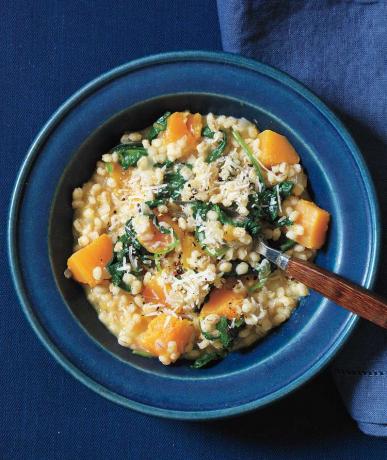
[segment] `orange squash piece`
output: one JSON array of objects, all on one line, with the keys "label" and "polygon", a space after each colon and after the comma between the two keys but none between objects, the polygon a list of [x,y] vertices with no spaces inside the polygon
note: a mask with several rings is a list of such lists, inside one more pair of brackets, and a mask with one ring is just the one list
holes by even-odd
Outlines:
[{"label": "orange squash piece", "polygon": [[182,254],[181,261],[183,268],[187,270],[191,268],[188,262],[194,250],[198,251],[201,255],[205,255],[204,251],[203,251],[195,237],[191,234],[186,234],[181,240],[181,244]]},{"label": "orange squash piece", "polygon": [[147,283],[143,288],[142,295],[146,303],[150,303],[168,305],[166,298],[168,292],[171,288],[167,285],[164,286],[159,280],[158,276],[153,276]]},{"label": "orange squash piece", "polygon": [[330,214],[326,211],[320,208],[313,202],[301,199],[294,208],[299,214],[295,222],[295,223],[303,226],[304,230],[304,234],[295,237],[295,241],[310,249],[318,249],[322,247],[325,241],[327,231],[330,218]]},{"label": "orange squash piece", "polygon": [[160,315],[155,317],[149,324],[145,332],[138,339],[138,345],[146,351],[155,356],[160,356],[168,353],[168,343],[172,341],[176,342],[176,354],[181,355],[189,344],[195,339],[195,329],[191,321],[164,314]]},{"label": "orange squash piece", "polygon": [[265,130],[258,135],[260,142],[260,146],[261,154],[259,159],[263,164],[264,166],[269,168],[284,162],[290,164],[295,164],[299,163],[300,159],[299,155],[297,153],[286,137],[270,130]]},{"label": "orange squash piece", "polygon": [[182,112],[174,112],[167,120],[167,127],[165,133],[165,140],[168,144],[170,142],[175,142],[185,136],[187,137],[186,153],[192,150],[198,143],[201,137],[202,123],[201,115],[199,113],[193,114],[189,114]]},{"label": "orange squash piece", "polygon": [[202,308],[200,313],[200,317],[203,318],[211,314],[215,314],[226,317],[228,319],[232,319],[240,316],[240,309],[244,299],[245,295],[241,293],[235,293],[232,289],[225,287],[221,287],[213,290],[210,295],[208,302],[204,304]]},{"label": "orange squash piece", "polygon": [[174,142],[186,135],[188,136],[189,132],[187,126],[187,115],[181,112],[175,112],[169,116],[167,120],[167,127],[165,133],[165,140],[168,142]]},{"label": "orange squash piece", "polygon": [[95,280],[93,276],[93,270],[96,266],[103,268],[111,259],[113,255],[113,245],[110,237],[106,234],[102,234],[98,238],[88,245],[78,250],[68,259],[67,264],[68,268],[71,272],[74,279],[80,283],[87,284],[92,287],[104,281],[102,280]]}]

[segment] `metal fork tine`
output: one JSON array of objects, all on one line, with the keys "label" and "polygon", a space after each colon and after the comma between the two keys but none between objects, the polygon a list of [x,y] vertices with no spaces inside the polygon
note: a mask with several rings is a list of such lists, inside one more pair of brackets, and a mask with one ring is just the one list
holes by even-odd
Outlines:
[{"label": "metal fork tine", "polygon": [[283,270],[286,270],[290,257],[282,252],[271,247],[262,239],[260,239],[257,250],[263,256]]}]

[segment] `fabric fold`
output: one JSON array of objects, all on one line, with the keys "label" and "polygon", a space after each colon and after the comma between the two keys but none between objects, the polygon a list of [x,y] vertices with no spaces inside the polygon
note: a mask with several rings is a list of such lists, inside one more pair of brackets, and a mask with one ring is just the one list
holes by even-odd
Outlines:
[{"label": "fabric fold", "polygon": [[[387,87],[387,55],[384,50],[387,39],[387,2],[360,0],[345,0],[339,1],[325,0],[284,2],[280,0],[218,0],[218,12],[224,51],[245,55],[279,68],[304,83],[326,102],[344,121],[359,145],[376,182],[377,191],[382,198],[387,192],[387,132],[386,128],[387,110],[385,91]],[[376,436],[387,436],[387,331],[362,321],[331,367],[339,391],[349,412],[364,433]],[[382,281],[376,287],[378,292],[387,296],[387,288]],[[381,268],[379,280],[383,280],[387,274],[387,267],[385,263]]]}]

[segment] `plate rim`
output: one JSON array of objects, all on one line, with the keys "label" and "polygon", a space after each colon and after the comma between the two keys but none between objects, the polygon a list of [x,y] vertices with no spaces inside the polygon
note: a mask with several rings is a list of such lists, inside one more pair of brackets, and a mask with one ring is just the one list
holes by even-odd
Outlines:
[{"label": "plate rim", "polygon": [[350,336],[359,319],[356,315],[349,313],[338,339],[313,366],[294,380],[278,390],[257,400],[229,408],[200,411],[184,411],[159,408],[131,400],[103,386],[75,366],[51,340],[35,315],[22,279],[16,239],[18,218],[25,180],[39,154],[40,148],[56,127],[72,108],[95,91],[110,81],[137,69],[168,62],[189,61],[221,62],[269,76],[280,82],[306,99],[331,123],[350,150],[351,154],[359,169],[363,184],[370,203],[370,217],[374,224],[371,230],[372,244],[370,261],[363,279],[363,286],[369,288],[373,286],[379,266],[381,237],[379,205],[374,185],[364,158],[348,131],[339,119],[314,93],[288,74],[273,67],[255,60],[226,52],[190,50],[155,54],[136,59],[114,68],[102,74],[83,86],[65,101],[48,119],[30,146],[19,170],[11,197],[8,218],[7,238],[8,260],[12,278],[21,307],[33,330],[50,354],[74,377],[90,389],[113,402],[149,415],[182,420],[206,420],[238,415],[266,406],[289,394],[304,384],[325,367],[334,357]]}]

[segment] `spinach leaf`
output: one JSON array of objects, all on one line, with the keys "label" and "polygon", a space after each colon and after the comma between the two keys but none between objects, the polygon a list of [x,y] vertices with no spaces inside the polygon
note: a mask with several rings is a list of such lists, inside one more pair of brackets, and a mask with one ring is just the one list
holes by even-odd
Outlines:
[{"label": "spinach leaf", "polygon": [[220,332],[219,339],[225,349],[227,349],[231,346],[233,339],[229,331],[229,324],[227,318],[223,316],[224,317],[221,317],[216,326],[216,329]]},{"label": "spinach leaf", "polygon": [[233,129],[232,130],[232,134],[234,138],[239,144],[242,148],[248,157],[254,168],[256,172],[262,187],[266,186],[265,185],[265,184],[261,168],[258,161],[254,156],[250,149],[245,142],[238,132]]},{"label": "spinach leaf", "polygon": [[146,203],[151,209],[166,203],[169,199],[176,200],[179,198],[182,189],[186,181],[179,171],[171,171],[166,173],[164,177],[164,183],[166,186],[161,189],[157,194],[154,200],[147,201]]},{"label": "spinach leaf", "polygon": [[240,329],[245,326],[245,322],[243,318],[240,318],[234,321],[230,321],[225,317],[221,317],[216,326],[216,328],[219,332],[219,339],[223,346],[224,350],[228,350],[231,348],[234,341],[238,334]]},{"label": "spinach leaf", "polygon": [[245,322],[243,318],[240,318],[234,321],[230,321],[225,317],[221,317],[216,326],[216,328],[219,332],[219,336],[214,336],[209,333],[202,331],[203,336],[208,340],[220,340],[223,346],[222,350],[215,351],[206,353],[196,360],[191,367],[196,368],[200,368],[215,360],[220,359],[225,357],[228,351],[231,347],[233,342],[237,336],[241,328],[245,326]]},{"label": "spinach leaf", "polygon": [[256,221],[260,219],[264,219],[272,223],[277,227],[291,225],[291,221],[288,219],[278,218],[279,214],[279,209],[278,194],[282,199],[290,195],[294,185],[291,181],[286,181],[280,184],[279,184],[272,188],[265,188],[259,192],[250,195],[248,207],[250,213],[248,218]]},{"label": "spinach leaf", "polygon": [[193,215],[196,219],[197,214],[204,220],[205,220],[208,212],[212,210],[217,213],[219,222],[223,224],[223,225],[227,224],[240,227],[244,227],[246,223],[242,220],[237,220],[231,217],[222,207],[217,204],[209,203],[197,200],[192,202]]},{"label": "spinach leaf", "polygon": [[240,317],[241,318],[234,320],[236,321],[231,321],[229,333],[231,337],[232,341],[234,341],[237,337],[239,333],[240,330],[246,326],[246,324],[244,318]]},{"label": "spinach leaf", "polygon": [[242,327],[243,326],[245,326],[245,320],[242,318],[238,318],[240,319],[235,320],[234,324],[234,328],[237,328],[238,329]]},{"label": "spinach leaf", "polygon": [[157,198],[153,200],[149,200],[145,202],[149,207],[151,209],[153,209],[161,205],[165,204],[166,200],[167,199],[161,198]]},{"label": "spinach leaf", "polygon": [[131,292],[130,286],[123,282],[123,277],[125,272],[121,270],[122,265],[124,257],[128,256],[128,243],[129,239],[127,233],[118,238],[118,242],[122,242],[122,250],[117,252],[113,252],[113,256],[112,260],[108,263],[106,267],[111,276],[111,280],[114,285],[119,287],[129,292]]},{"label": "spinach leaf", "polygon": [[258,274],[258,282],[249,288],[248,290],[250,293],[262,288],[266,283],[271,273],[271,265],[268,259],[263,259],[256,267],[255,269]]},{"label": "spinach leaf", "polygon": [[174,200],[178,199],[181,193],[181,189],[182,189],[186,181],[179,171],[175,171],[177,172],[166,173],[164,181],[169,185],[165,188],[167,190],[163,193],[167,193],[168,197],[173,199]]},{"label": "spinach leaf", "polygon": [[209,154],[206,159],[206,163],[210,163],[218,159],[223,153],[226,147],[227,143],[227,136],[225,131],[221,131],[223,132],[223,138],[222,140],[216,148],[211,152]]},{"label": "spinach leaf", "polygon": [[[249,213],[247,217],[243,219],[236,219],[232,217],[219,205],[200,201],[196,201],[192,203],[193,214],[196,219],[197,214],[205,221],[207,213],[211,210],[215,211],[218,215],[218,219],[223,225],[228,224],[237,227],[243,227],[254,237],[259,235],[262,231],[262,227],[261,220],[266,220],[273,224],[274,227],[282,227],[292,225],[292,221],[288,218],[283,216],[279,218],[279,208],[277,191],[275,187],[273,188],[266,188],[260,192],[250,194],[248,206]],[[288,193],[291,187],[285,185],[281,193]],[[204,239],[199,237],[199,240]]]},{"label": "spinach leaf", "polygon": [[202,220],[206,220],[207,213],[211,210],[213,209],[214,205],[211,203],[205,202],[198,200],[194,201],[193,201],[191,206],[192,208],[193,213],[193,217],[195,218],[199,216]]},{"label": "spinach leaf", "polygon": [[280,250],[284,252],[290,249],[296,245],[297,243],[294,241],[290,239],[286,238],[286,241],[282,244],[280,246]]},{"label": "spinach leaf", "polygon": [[294,222],[287,217],[284,216],[279,218],[275,221],[273,223],[276,228],[286,227],[292,225],[293,223]]},{"label": "spinach leaf", "polygon": [[265,215],[268,220],[273,222],[278,216],[279,210],[279,206],[277,194],[275,187],[274,188],[265,190],[260,194],[261,206]]},{"label": "spinach leaf", "polygon": [[208,126],[205,126],[202,130],[201,135],[208,138],[213,138],[215,134]]},{"label": "spinach leaf", "polygon": [[122,266],[120,262],[110,262],[106,267],[111,276],[111,282],[115,285],[128,292],[131,292],[131,287],[125,283],[123,281],[124,271],[119,270],[121,266]]},{"label": "spinach leaf", "polygon": [[293,182],[289,181],[285,181],[283,182],[278,184],[277,186],[280,194],[282,198],[285,198],[291,195],[293,189],[295,184]]},{"label": "spinach leaf", "polygon": [[107,269],[111,276],[111,280],[113,284],[129,292],[130,292],[130,286],[123,282],[123,277],[126,271],[121,269],[125,258],[126,262],[131,265],[131,273],[137,276],[141,276],[144,271],[144,266],[149,266],[153,261],[153,255],[148,252],[138,241],[130,219],[125,226],[125,233],[117,239],[122,245],[122,250],[113,253],[113,257],[107,266]]},{"label": "spinach leaf", "polygon": [[221,353],[217,352],[213,351],[215,352],[209,352],[204,354],[195,360],[194,362],[191,366],[191,368],[197,369],[205,367],[205,366],[214,361],[223,358],[225,355]]},{"label": "spinach leaf", "polygon": [[216,336],[215,336],[207,332],[203,331],[201,331],[202,334],[205,338],[206,339],[211,341],[216,340],[220,337]]},{"label": "spinach leaf", "polygon": [[248,232],[254,237],[259,235],[262,231],[262,226],[260,222],[259,218],[256,217],[252,215],[247,220],[245,224],[245,228],[247,232]]},{"label": "spinach leaf", "polygon": [[277,184],[277,185],[271,189],[267,189],[262,192],[263,197],[262,198],[264,203],[267,207],[267,212],[269,216],[273,223],[279,214],[279,209],[278,194],[281,198],[279,199],[288,197],[291,193],[294,186],[293,182],[287,181]]},{"label": "spinach leaf", "polygon": [[125,230],[127,238],[126,242],[127,241],[128,245],[132,246],[139,254],[145,251],[148,253],[143,247],[137,239],[137,235],[133,227],[132,220],[131,218],[126,224],[125,226]]},{"label": "spinach leaf", "polygon": [[115,147],[112,151],[118,154],[119,162],[123,169],[127,169],[130,167],[134,167],[137,163],[140,158],[148,155],[147,150],[143,147],[141,142],[135,142],[133,143],[125,144],[121,144]]},{"label": "spinach leaf", "polygon": [[232,217],[223,209],[218,205],[216,204],[217,205],[213,205],[213,209],[218,215],[218,219],[222,225],[227,225],[225,224],[231,225],[235,227],[245,227],[246,223],[246,220],[238,219],[239,218],[236,219]]},{"label": "spinach leaf", "polygon": [[248,207],[249,213],[245,222],[244,228],[254,237],[258,236],[262,231],[262,226],[261,221],[265,214],[262,211],[260,199],[260,195],[258,193],[249,195]]},{"label": "spinach leaf", "polygon": [[148,140],[150,141],[156,138],[160,132],[165,131],[167,127],[167,119],[171,114],[172,113],[167,111],[167,112],[154,122],[148,134]]}]

